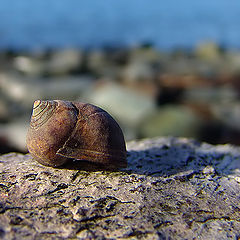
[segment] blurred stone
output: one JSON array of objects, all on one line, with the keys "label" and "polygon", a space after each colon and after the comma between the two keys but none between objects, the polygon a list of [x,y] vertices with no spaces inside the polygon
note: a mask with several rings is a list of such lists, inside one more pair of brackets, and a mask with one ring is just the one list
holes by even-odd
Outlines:
[{"label": "blurred stone", "polygon": [[9,107],[7,103],[6,99],[4,99],[0,94],[0,122],[4,121],[9,120],[10,116]]},{"label": "blurred stone", "polygon": [[40,92],[41,98],[39,99],[58,99],[75,100],[75,99],[80,97],[85,94],[85,92],[89,90],[92,86],[94,82],[93,78],[89,76],[86,76],[83,75],[79,76],[69,76],[58,78],[52,78],[48,80],[42,81],[41,91]]},{"label": "blurred stone", "polygon": [[219,47],[216,43],[212,42],[205,42],[201,43],[196,47],[195,52],[196,57],[204,60],[211,61],[219,61],[217,60],[221,59],[222,55]]},{"label": "blurred stone", "polygon": [[101,107],[105,109],[112,115],[121,123],[124,125],[130,126],[134,128],[137,124],[141,122],[143,118],[144,118],[150,113],[155,110],[155,106],[154,99],[149,96],[141,94],[137,92],[111,82],[103,82],[98,84],[92,89],[88,92],[85,93],[84,98],[86,101],[92,103]]},{"label": "blurred stone", "polygon": [[223,123],[228,126],[239,131],[240,129],[240,102],[228,102],[230,103],[218,104],[213,104],[211,105],[211,109],[213,113],[215,118],[220,122]]},{"label": "blurred stone", "polygon": [[73,100],[80,96],[91,87],[93,78],[86,76],[72,77],[68,76],[59,78],[39,78],[32,82],[32,78],[23,78],[19,76],[15,75],[5,74],[0,74],[0,87],[8,97],[15,101],[20,105],[26,107],[27,109],[31,108],[33,101],[37,99],[60,99]]},{"label": "blurred stone", "polygon": [[144,62],[138,61],[140,62],[134,62],[128,65],[124,71],[123,75],[123,79],[126,81],[135,82],[137,81],[150,80],[154,79],[155,75],[155,71],[154,73],[153,68],[151,65]]},{"label": "blurred stone", "polygon": [[97,51],[92,51],[88,53],[87,64],[87,68],[91,71],[96,74],[101,74],[103,68],[105,68],[107,64],[106,62],[107,62],[106,56],[104,52],[99,50],[98,51],[96,50]]},{"label": "blurred stone", "polygon": [[159,52],[160,51],[152,47],[137,47],[139,48],[134,48],[129,50],[129,62],[141,61],[145,61],[150,63],[154,63],[157,62],[161,59],[165,57],[165,55],[164,54]]},{"label": "blurred stone", "polygon": [[185,89],[203,87],[203,86],[210,87],[213,83],[214,85],[214,82],[209,80],[209,79],[196,75],[192,74],[180,75],[170,73],[168,74],[161,74],[158,79],[158,84],[159,82],[160,86],[171,88],[176,88]]},{"label": "blurred stone", "polygon": [[123,83],[124,87],[129,89],[130,90],[149,97],[152,98],[156,99],[158,97],[159,93],[161,90],[158,85],[157,82],[153,81],[142,81],[140,82],[125,82]]},{"label": "blurred stone", "polygon": [[129,61],[124,70],[122,74],[123,81],[136,82],[147,80],[153,81],[156,77],[156,73],[160,71],[160,62],[161,58],[160,55],[155,49],[151,48],[139,48],[131,50],[131,51],[129,55]]},{"label": "blurred stone", "polygon": [[125,141],[129,141],[135,139],[139,138],[138,137],[137,131],[136,127],[131,126],[123,122],[117,122],[119,123],[121,128],[123,132]]},{"label": "blurred stone", "polygon": [[196,72],[196,63],[195,59],[191,59],[185,56],[181,56],[183,57],[173,58],[169,59],[167,63],[165,66],[164,73],[168,73],[173,74],[178,76],[181,75],[186,75],[186,74],[190,75],[194,75]]},{"label": "blurred stone", "polygon": [[226,68],[225,72],[228,72],[229,76],[231,73],[231,75],[236,74],[234,75],[239,74],[240,74],[240,51],[238,50],[239,51],[235,50],[237,51],[228,51],[226,54],[226,62],[227,70]]},{"label": "blurred stone", "polygon": [[83,53],[78,49],[67,49],[63,50],[59,50],[55,52],[52,53],[48,61],[47,62],[47,69],[49,74],[65,74],[73,72],[71,71],[75,71],[79,72],[83,59]]},{"label": "blurred stone", "polygon": [[238,97],[238,93],[234,88],[230,86],[226,87],[196,87],[185,91],[182,97],[184,102],[204,102],[209,104],[214,103],[221,103],[235,101]]},{"label": "blurred stone", "polygon": [[225,62],[224,59],[220,58],[216,60],[208,60],[201,57],[191,56],[179,56],[181,57],[173,58],[168,58],[165,60],[164,67],[160,73],[175,75],[180,76],[190,75],[209,78],[214,78],[224,69],[222,69]]},{"label": "blurred stone", "polygon": [[97,50],[93,51],[88,52],[86,68],[89,71],[96,76],[99,77],[112,78],[110,79],[118,80],[121,74],[122,70],[122,63],[118,63],[117,59],[114,59],[114,51],[112,52],[108,52],[108,53],[101,50]]},{"label": "blurred stone", "polygon": [[198,117],[192,110],[187,107],[179,105],[167,105],[159,108],[159,110],[147,116],[138,127],[138,131],[141,139],[142,138],[160,136],[174,136],[193,137],[197,138],[199,129],[202,123]]},{"label": "blurred stone", "polygon": [[[31,96],[32,91],[30,92],[27,85],[31,83],[27,81],[26,78],[24,79],[21,77],[17,75],[5,73],[0,75],[0,87],[7,97],[8,97],[14,101],[18,101],[19,103],[23,100],[21,99],[28,98],[30,94]],[[36,91],[39,89],[35,88],[35,92]]]},{"label": "blurred stone", "polygon": [[17,56],[14,60],[14,65],[17,70],[27,75],[36,76],[40,76],[46,73],[46,63],[42,60],[27,56]]},{"label": "blurred stone", "polygon": [[2,139],[5,139],[8,147],[11,148],[15,149],[15,151],[22,152],[27,152],[26,142],[25,142],[27,130],[29,126],[30,119],[30,115],[29,118],[29,119],[25,117],[26,118],[15,120],[15,121],[3,124],[0,124],[0,137],[1,135]]},{"label": "blurred stone", "polygon": [[[6,122],[11,121],[15,118],[23,114],[24,114],[25,110],[27,110],[17,101],[16,101],[9,96],[10,95],[4,94],[7,92],[3,91],[0,91],[0,122]],[[1,85],[0,87],[1,89]]]}]

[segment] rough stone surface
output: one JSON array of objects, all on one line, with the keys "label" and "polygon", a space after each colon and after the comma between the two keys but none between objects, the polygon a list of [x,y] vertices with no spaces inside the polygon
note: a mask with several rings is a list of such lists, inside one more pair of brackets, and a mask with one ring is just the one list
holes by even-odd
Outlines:
[{"label": "rough stone surface", "polygon": [[43,166],[34,161],[31,156],[12,153],[0,157],[0,239],[239,239],[240,232],[240,148],[228,145],[222,145],[214,146],[183,138],[170,138],[157,138],[128,143],[128,168],[114,172],[91,170],[75,170],[69,167],[56,169]]}]

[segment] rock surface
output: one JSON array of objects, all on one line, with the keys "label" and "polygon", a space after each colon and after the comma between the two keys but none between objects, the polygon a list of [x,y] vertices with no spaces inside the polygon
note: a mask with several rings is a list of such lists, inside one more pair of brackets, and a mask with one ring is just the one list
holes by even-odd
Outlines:
[{"label": "rock surface", "polygon": [[95,170],[90,171],[69,169],[70,167],[56,169],[43,166],[34,161],[31,156],[12,153],[0,156],[0,239],[239,239],[240,232],[240,148],[227,145],[219,145],[215,146],[183,138],[170,138],[157,138],[128,143],[128,168],[119,171],[111,172]]}]

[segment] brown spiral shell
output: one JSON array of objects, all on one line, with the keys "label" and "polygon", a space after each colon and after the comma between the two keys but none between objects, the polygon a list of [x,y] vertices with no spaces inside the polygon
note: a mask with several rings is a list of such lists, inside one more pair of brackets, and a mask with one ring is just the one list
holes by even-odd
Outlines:
[{"label": "brown spiral shell", "polygon": [[101,164],[107,168],[115,168],[126,167],[127,163],[126,158],[126,150],[124,138],[122,131],[117,123],[107,112],[100,108],[87,103],[56,100],[46,101],[38,100],[34,102],[30,126],[27,135],[27,146],[29,151],[35,159],[43,165],[55,167],[60,166],[67,162],[70,159],[79,160],[79,161],[83,160],[96,163]]}]

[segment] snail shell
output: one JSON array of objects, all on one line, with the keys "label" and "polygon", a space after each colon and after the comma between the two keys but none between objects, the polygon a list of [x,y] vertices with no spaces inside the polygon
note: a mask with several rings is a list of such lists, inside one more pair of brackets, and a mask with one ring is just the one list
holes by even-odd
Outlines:
[{"label": "snail shell", "polygon": [[34,102],[30,125],[27,135],[27,146],[29,151],[35,159],[43,165],[55,167],[60,166],[67,162],[70,159],[79,160],[83,160],[96,163],[101,164],[107,168],[113,168],[126,167],[127,163],[126,158],[126,150],[124,138],[122,131],[117,123],[107,112],[100,108],[90,104],[79,102],[73,102],[57,100],[51,101],[44,101],[38,100]]}]

